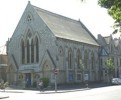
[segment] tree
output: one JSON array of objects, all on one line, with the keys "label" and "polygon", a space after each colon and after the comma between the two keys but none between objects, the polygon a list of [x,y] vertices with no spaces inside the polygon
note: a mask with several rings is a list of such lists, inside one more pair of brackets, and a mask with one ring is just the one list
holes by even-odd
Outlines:
[{"label": "tree", "polygon": [[112,58],[110,58],[106,60],[105,63],[107,71],[109,76],[109,77],[110,82],[113,75],[115,68],[114,69],[114,64]]},{"label": "tree", "polygon": [[98,0],[98,3],[100,6],[105,8],[108,9],[108,12],[111,17],[115,20],[114,24],[113,28],[114,26],[114,30],[113,34],[118,33],[116,32],[121,32],[121,0]]},{"label": "tree", "polygon": [[83,72],[84,70],[84,65],[81,59],[80,62],[80,71]]}]

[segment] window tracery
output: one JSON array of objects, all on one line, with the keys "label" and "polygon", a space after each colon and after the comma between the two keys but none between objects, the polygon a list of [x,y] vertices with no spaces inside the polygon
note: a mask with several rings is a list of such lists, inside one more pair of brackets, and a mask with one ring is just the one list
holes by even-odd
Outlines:
[{"label": "window tracery", "polygon": [[26,18],[27,23],[31,22],[33,18],[32,19],[32,14],[30,13],[29,12]]},{"label": "window tracery", "polygon": [[[23,39],[21,39],[21,55],[22,53],[21,60],[22,65],[23,64],[27,63],[25,64],[34,63],[38,63],[39,61],[39,40],[37,36],[35,37],[33,36],[30,30],[30,28],[27,32],[27,34],[25,40],[26,41],[25,43]],[[25,45],[26,43],[26,47]]]}]

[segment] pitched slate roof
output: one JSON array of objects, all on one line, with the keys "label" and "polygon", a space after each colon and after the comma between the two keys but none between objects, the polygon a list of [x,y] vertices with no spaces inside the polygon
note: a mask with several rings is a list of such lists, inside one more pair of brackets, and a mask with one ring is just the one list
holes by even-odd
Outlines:
[{"label": "pitched slate roof", "polygon": [[80,42],[93,45],[99,46],[99,44],[97,42],[95,38],[83,24],[79,21],[74,20],[60,15],[47,11],[37,7],[33,6],[33,7],[38,14],[41,18],[46,24],[49,28],[54,34],[57,37],[66,39]]}]

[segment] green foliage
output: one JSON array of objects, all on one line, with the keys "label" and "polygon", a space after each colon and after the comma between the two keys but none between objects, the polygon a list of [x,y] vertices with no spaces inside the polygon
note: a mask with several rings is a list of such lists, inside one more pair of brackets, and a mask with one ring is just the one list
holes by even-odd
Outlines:
[{"label": "green foliage", "polygon": [[44,89],[45,88],[49,85],[49,79],[47,78],[41,78],[41,79],[43,82]]},{"label": "green foliage", "polygon": [[4,89],[4,91],[7,86],[8,88],[8,82],[1,81],[0,84],[0,89]]},{"label": "green foliage", "polygon": [[113,74],[114,70],[114,64],[112,59],[110,57],[107,61],[106,59],[105,66],[106,64],[106,69],[108,70],[108,74],[111,75]]},{"label": "green foliage", "polygon": [[114,30],[113,34],[118,33],[116,32],[121,32],[121,0],[98,0],[98,3],[100,6],[105,8],[108,9],[108,12],[111,17],[115,20],[114,25]]},{"label": "green foliage", "polygon": [[80,69],[82,73],[84,70],[84,65],[81,59],[80,62]]}]

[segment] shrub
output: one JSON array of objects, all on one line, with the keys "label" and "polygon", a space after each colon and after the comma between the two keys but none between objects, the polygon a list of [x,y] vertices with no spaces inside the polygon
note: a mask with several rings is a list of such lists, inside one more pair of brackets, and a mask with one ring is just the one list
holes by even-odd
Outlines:
[{"label": "shrub", "polygon": [[44,89],[45,88],[49,85],[49,79],[47,78],[41,78],[41,79],[43,82]]},{"label": "shrub", "polygon": [[8,87],[8,82],[1,81],[0,85],[0,89],[4,89],[5,92],[5,88]]}]

